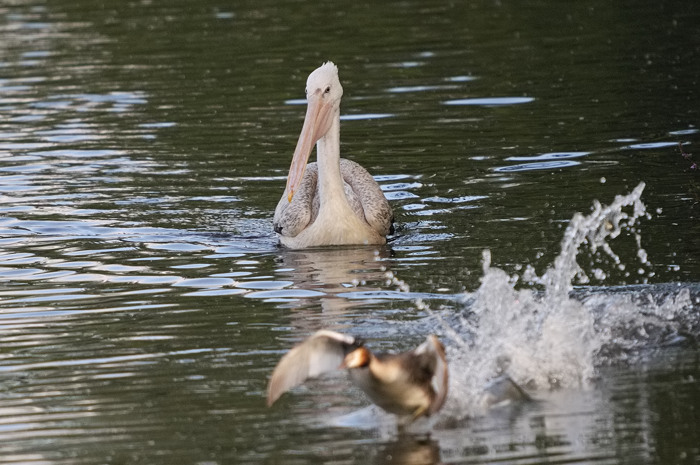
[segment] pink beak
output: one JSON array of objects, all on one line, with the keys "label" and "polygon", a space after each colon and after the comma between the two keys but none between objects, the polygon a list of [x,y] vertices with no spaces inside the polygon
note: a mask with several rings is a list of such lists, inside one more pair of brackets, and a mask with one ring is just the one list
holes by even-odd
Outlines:
[{"label": "pink beak", "polygon": [[320,91],[308,97],[308,105],[306,114],[301,133],[298,140],[291,164],[288,177],[286,190],[288,194],[288,200],[290,203],[303,178],[310,154],[316,142],[324,136],[329,129],[332,121],[332,110],[333,106],[332,102],[326,101]]}]

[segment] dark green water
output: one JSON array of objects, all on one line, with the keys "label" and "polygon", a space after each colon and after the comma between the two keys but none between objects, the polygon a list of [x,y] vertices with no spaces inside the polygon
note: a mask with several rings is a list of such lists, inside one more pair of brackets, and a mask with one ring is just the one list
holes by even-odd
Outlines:
[{"label": "dark green water", "polygon": [[[691,1],[581,2],[527,1],[348,3],[287,2],[30,0],[0,2],[0,463],[189,463],[193,464],[238,463],[699,463],[700,355],[700,169],[690,169],[700,158],[700,35],[700,4]],[[289,251],[277,247],[270,217],[281,193],[305,110],[302,99],[306,75],[327,59],[338,64],[343,88],[341,150],[375,175],[393,206],[400,231],[387,247]],[[337,419],[366,406],[368,401],[341,377],[318,380],[285,396],[271,409],[265,408],[264,387],[277,359],[293,344],[320,328],[353,332],[381,350],[402,350],[436,331],[448,346],[453,369],[452,398],[428,434],[398,435],[389,419],[374,411],[361,422]],[[523,278],[528,267],[541,276],[554,262],[572,216],[631,191],[642,181],[647,215],[609,242],[615,256],[580,246],[576,299],[523,305],[546,287]],[[504,355],[511,359],[510,372],[543,402],[475,414],[472,400]],[[506,271],[499,281],[509,292],[483,285],[482,251],[491,250],[491,267]],[[529,325],[534,314],[558,324]],[[559,308],[572,311],[570,320],[557,320]],[[506,331],[521,326],[523,340]]]}]

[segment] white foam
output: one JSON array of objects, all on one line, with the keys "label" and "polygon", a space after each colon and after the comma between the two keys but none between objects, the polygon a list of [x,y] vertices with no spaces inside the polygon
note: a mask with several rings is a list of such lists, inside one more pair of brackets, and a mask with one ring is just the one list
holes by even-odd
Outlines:
[{"label": "white foam", "polygon": [[[671,284],[648,286],[591,286],[574,288],[574,284],[589,284],[592,278],[602,283],[611,273],[638,268],[642,274],[653,276],[636,222],[642,217],[650,218],[641,199],[645,183],[640,183],[630,194],[617,196],[608,207],[595,201],[591,213],[574,215],[563,236],[560,253],[540,277],[530,265],[520,267],[522,275],[509,276],[505,271],[491,266],[490,251],[483,252],[483,275],[480,286],[474,293],[464,293],[459,300],[462,307],[435,313],[420,299],[415,300],[415,305],[440,320],[438,330],[446,343],[450,369],[450,394],[440,416],[457,419],[482,414],[486,409],[484,390],[491,380],[505,374],[532,392],[562,388],[589,389],[597,377],[597,368],[603,365],[632,361],[640,349],[659,346],[683,338],[683,334],[700,334],[700,313],[695,310],[700,304],[700,287],[696,284]],[[636,245],[636,255],[624,260],[639,260],[640,266],[627,263],[615,253],[611,244],[624,232],[633,237]],[[583,251],[587,257],[607,257],[607,265],[591,262],[587,270],[578,263]],[[387,276],[402,292],[411,293],[407,284],[388,272]]]},{"label": "white foam", "polygon": [[[448,357],[450,361],[450,395],[444,412],[450,412],[450,416],[462,417],[483,413],[484,388],[489,381],[505,373],[520,385],[536,390],[547,390],[555,388],[588,388],[596,376],[596,366],[611,360],[604,354],[614,344],[619,355],[635,345],[636,332],[621,337],[631,321],[638,321],[640,314],[639,299],[632,299],[627,293],[602,293],[573,297],[574,282],[589,283],[591,274],[595,279],[606,279],[607,271],[595,267],[585,272],[576,259],[584,249],[591,254],[605,254],[617,268],[625,268],[622,260],[613,250],[609,242],[626,230],[634,235],[638,249],[637,256],[644,268],[648,261],[635,225],[640,218],[648,216],[640,197],[645,186],[642,182],[629,195],[618,196],[606,207],[595,200],[592,212],[587,215],[577,213],[568,225],[561,243],[561,250],[550,267],[539,277],[531,266],[523,267],[522,276],[510,276],[502,270],[491,266],[490,251],[483,251],[483,275],[480,286],[475,292],[463,294],[461,311],[440,314],[442,332],[448,339]],[[682,309],[693,303],[687,290],[651,307],[654,321],[670,321]],[[400,291],[409,292],[407,284],[391,276]],[[433,314],[423,301],[416,301],[418,306]],[[515,288],[518,282],[527,284],[527,288]]]}]

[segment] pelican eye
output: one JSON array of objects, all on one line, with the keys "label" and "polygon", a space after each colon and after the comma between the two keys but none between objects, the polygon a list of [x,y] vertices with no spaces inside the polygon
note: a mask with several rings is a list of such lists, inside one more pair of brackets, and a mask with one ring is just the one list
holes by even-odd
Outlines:
[{"label": "pelican eye", "polygon": [[325,94],[329,94],[330,93],[331,87],[329,86],[327,87],[326,88],[324,92]]}]

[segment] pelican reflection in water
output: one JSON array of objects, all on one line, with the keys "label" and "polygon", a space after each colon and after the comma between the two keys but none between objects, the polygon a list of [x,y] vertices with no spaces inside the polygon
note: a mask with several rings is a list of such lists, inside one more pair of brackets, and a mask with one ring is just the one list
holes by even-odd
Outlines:
[{"label": "pelican reflection in water", "polygon": [[[290,168],[285,191],[276,208],[274,218],[274,228],[283,246],[296,249],[319,246],[361,244],[384,244],[393,227],[393,217],[391,208],[379,186],[370,174],[357,163],[340,157],[340,103],[343,92],[339,79],[337,67],[330,61],[310,73],[307,82],[306,93],[308,105],[305,118]],[[317,150],[317,162],[306,164],[315,143]]]}]

